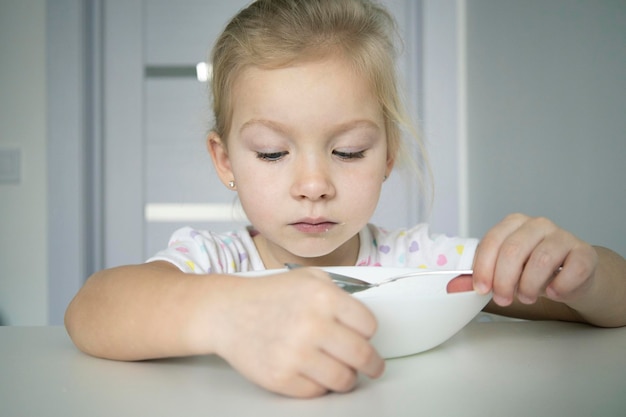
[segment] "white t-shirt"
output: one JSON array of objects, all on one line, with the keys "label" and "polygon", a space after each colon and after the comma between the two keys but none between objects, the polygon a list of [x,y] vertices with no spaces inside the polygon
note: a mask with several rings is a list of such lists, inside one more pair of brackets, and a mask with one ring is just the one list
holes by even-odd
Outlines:
[{"label": "white t-shirt", "polygon": [[[430,269],[468,269],[472,267],[474,255],[478,242],[477,240],[440,235],[430,236],[427,224],[420,224],[412,228],[389,231],[370,224],[359,232],[360,248],[356,266],[408,267]],[[167,248],[152,256],[148,261],[164,260],[175,265],[183,272],[200,274],[215,273],[232,273],[262,270],[266,269],[252,239],[258,232],[250,227],[227,233],[216,233],[184,227],[173,233]]]}]

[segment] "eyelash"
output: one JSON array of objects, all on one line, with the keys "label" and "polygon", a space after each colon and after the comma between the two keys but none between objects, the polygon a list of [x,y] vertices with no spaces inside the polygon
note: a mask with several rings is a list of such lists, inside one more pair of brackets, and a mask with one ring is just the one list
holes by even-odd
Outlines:
[{"label": "eyelash", "polygon": [[[288,154],[288,152],[283,151],[281,152],[270,152],[266,153],[262,152],[257,152],[256,157],[261,160],[269,162],[276,162],[278,161]],[[333,151],[333,155],[334,155],[343,160],[351,160],[360,159],[364,158],[365,154],[364,150],[360,151],[354,152],[349,152]]]},{"label": "eyelash", "polygon": [[360,151],[354,152],[347,152],[333,151],[333,154],[341,159],[348,160],[360,159],[364,158],[365,154],[364,150]]},{"label": "eyelash", "polygon": [[286,155],[287,155],[287,152],[282,151],[284,152],[270,152],[266,153],[262,152],[257,152],[257,158],[264,161],[271,162],[275,162],[279,160]]}]

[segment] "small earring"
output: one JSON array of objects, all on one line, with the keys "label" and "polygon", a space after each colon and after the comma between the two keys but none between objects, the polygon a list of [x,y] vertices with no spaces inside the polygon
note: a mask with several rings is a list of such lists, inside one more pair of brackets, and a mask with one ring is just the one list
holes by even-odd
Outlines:
[{"label": "small earring", "polygon": [[387,179],[389,177],[386,175],[384,175],[383,180],[384,183]]},{"label": "small earring", "polygon": [[228,182],[228,187],[231,189],[235,189],[236,185],[234,181],[232,180]]}]

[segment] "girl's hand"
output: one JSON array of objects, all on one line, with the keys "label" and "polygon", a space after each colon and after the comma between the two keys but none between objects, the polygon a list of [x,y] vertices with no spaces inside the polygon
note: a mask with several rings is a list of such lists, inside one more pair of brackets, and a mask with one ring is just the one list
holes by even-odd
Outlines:
[{"label": "girl's hand", "polygon": [[480,293],[486,293],[493,289],[493,301],[500,306],[509,306],[515,297],[524,304],[533,304],[541,295],[555,301],[567,303],[586,294],[592,286],[595,278],[598,259],[596,251],[588,244],[544,218],[532,218],[518,213],[507,217],[488,232],[481,242],[477,250],[474,266],[474,287]]},{"label": "girl's hand", "polygon": [[228,302],[221,304],[222,311],[215,314],[221,319],[214,340],[219,342],[215,347],[215,352],[224,358],[236,369],[250,380],[274,392],[297,397],[311,397],[321,395],[329,391],[349,391],[355,386],[358,371],[375,378],[381,375],[384,369],[384,362],[369,342],[376,329],[376,319],[364,305],[334,285],[324,272],[310,268],[302,268],[277,275],[254,279],[242,278],[238,281]]}]

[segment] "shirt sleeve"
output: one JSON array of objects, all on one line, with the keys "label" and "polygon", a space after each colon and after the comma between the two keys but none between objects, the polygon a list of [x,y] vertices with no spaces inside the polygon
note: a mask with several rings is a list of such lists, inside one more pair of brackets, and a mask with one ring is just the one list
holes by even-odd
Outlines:
[{"label": "shirt sleeve", "polygon": [[242,272],[257,269],[262,269],[262,262],[259,268],[260,259],[247,230],[229,233],[215,233],[197,230],[189,227],[185,227],[175,231],[171,237],[167,248],[157,253],[146,261],[164,261],[174,264],[183,272],[199,274],[220,273],[231,273]]}]

